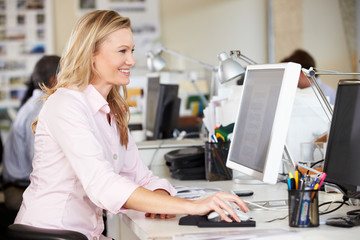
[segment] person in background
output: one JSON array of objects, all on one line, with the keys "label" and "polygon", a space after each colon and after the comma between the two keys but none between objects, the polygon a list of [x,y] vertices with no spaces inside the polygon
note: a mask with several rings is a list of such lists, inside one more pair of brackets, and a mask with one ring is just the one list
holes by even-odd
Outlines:
[{"label": "person in background", "polygon": [[[291,118],[289,125],[286,143],[292,157],[296,162],[307,163],[315,154],[318,151],[315,144],[311,144],[320,137],[327,133],[329,126],[329,120],[321,105],[304,73],[301,71],[298,83],[298,87],[293,106]],[[297,49],[289,56],[283,59],[281,62],[292,62],[300,64],[302,68],[308,69],[316,66],[314,58],[310,54],[303,50]],[[335,91],[330,87],[323,83],[317,78],[319,85],[332,104],[335,99]],[[323,156],[317,156],[319,161]],[[307,149],[313,147],[315,149]]]},{"label": "person in background", "polygon": [[[281,62],[292,62],[300,64],[302,68],[308,69],[312,68],[310,67],[316,68],[316,64],[314,58],[306,51],[301,49],[297,49],[289,56],[283,59]],[[336,92],[333,88],[329,86],[324,83],[317,77],[317,81],[325,96],[328,97],[331,105],[334,105]],[[298,86],[299,89],[303,89],[311,87],[311,85],[304,73],[301,71],[299,79]]]},{"label": "person in background", "polygon": [[28,89],[25,96],[29,96],[20,108],[12,125],[8,136],[4,144],[3,157],[3,163],[2,178],[6,208],[13,210],[18,210],[22,201],[22,195],[29,182],[29,176],[32,170],[32,161],[34,153],[34,134],[32,133],[31,126],[33,122],[36,118],[42,106],[41,98],[44,94],[40,87],[43,85],[49,87],[55,86],[56,80],[56,73],[61,57],[52,55],[50,56],[43,56],[36,64],[28,84]]},{"label": "person in background", "polygon": [[121,16],[114,10],[96,10],[83,15],[74,27],[69,40],[67,48],[62,56],[56,86],[44,89],[48,95],[37,120],[33,125],[35,132],[35,153],[33,161],[33,171],[30,177],[31,183],[24,193],[21,207],[15,221],[17,223],[46,228],[71,230],[81,232],[90,239],[109,239],[101,235],[104,227],[102,216],[103,208],[111,213],[116,214],[132,209],[145,212],[146,217],[170,218],[177,214],[205,215],[211,211],[216,211],[227,221],[232,221],[223,211],[228,211],[236,221],[241,221],[228,202],[233,202],[245,212],[249,210],[243,200],[236,195],[220,191],[207,197],[197,200],[191,200],[175,197],[176,191],[168,181],[155,176],[142,162],[137,148],[128,128],[129,106],[125,99],[127,95],[126,86],[129,82],[131,69],[135,64],[133,53],[135,47],[129,18]]}]

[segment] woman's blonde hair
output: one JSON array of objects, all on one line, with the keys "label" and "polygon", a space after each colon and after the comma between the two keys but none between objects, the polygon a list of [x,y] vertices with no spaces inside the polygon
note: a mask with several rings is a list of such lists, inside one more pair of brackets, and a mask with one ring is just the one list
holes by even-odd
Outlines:
[{"label": "woman's blonde hair", "polygon": [[[69,88],[81,91],[85,89],[89,84],[98,74],[93,65],[93,58],[94,54],[99,48],[107,36],[111,33],[119,29],[127,28],[131,29],[131,24],[129,18],[123,17],[113,10],[97,10],[86,14],[80,18],[74,27],[67,45],[60,62],[59,71],[57,77],[57,84],[52,88],[42,87],[46,95],[45,100],[59,88]],[[123,93],[123,97],[120,93],[120,86],[113,86],[107,97],[110,109],[116,121],[116,124],[120,134],[120,144],[127,147],[128,141],[128,132],[129,110],[129,106],[126,100],[127,96],[126,86],[121,86]],[[33,125],[33,130],[36,127],[37,121]]]}]

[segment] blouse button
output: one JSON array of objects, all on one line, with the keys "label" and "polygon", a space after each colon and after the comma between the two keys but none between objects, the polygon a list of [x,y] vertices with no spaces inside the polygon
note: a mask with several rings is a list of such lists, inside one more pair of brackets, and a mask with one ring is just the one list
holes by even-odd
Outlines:
[{"label": "blouse button", "polygon": [[96,235],[94,238],[93,236],[93,240],[97,240],[97,239]]},{"label": "blouse button", "polygon": [[118,157],[118,155],[117,154],[113,154],[113,158],[115,161]]}]

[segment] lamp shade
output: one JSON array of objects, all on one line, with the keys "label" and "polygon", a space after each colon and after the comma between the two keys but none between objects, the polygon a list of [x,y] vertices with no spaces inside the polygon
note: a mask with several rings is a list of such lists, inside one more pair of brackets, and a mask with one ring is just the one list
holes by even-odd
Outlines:
[{"label": "lamp shade", "polygon": [[160,53],[155,55],[152,51],[148,51],[150,52],[147,52],[147,66],[149,71],[152,72],[156,72],[160,71],[165,67],[166,63],[166,62],[161,56],[161,51]]},{"label": "lamp shade", "polygon": [[245,74],[245,70],[238,62],[233,59],[225,52],[221,52],[218,56],[219,62],[220,60],[218,71],[218,75],[220,83],[223,83],[234,80],[234,81],[238,81],[243,79]]}]

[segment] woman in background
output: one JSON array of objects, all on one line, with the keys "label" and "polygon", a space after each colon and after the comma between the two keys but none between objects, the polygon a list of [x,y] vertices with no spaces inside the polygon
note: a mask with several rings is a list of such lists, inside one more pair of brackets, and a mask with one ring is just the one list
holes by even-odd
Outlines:
[{"label": "woman in background", "polygon": [[129,82],[130,69],[135,63],[133,56],[134,47],[133,36],[129,19],[121,16],[116,11],[98,10],[84,15],[76,24],[69,39],[68,46],[61,60],[56,86],[45,89],[47,99],[34,125],[35,135],[35,154],[33,162],[33,171],[30,177],[31,183],[24,193],[22,205],[15,222],[46,228],[74,230],[83,233],[89,238],[102,239],[103,224],[102,215],[103,209],[115,214],[130,209],[146,212],[146,216],[154,218],[158,213],[162,219],[179,214],[203,215],[215,210],[227,221],[232,221],[224,214],[224,210],[230,213],[235,220],[239,221],[238,216],[226,201],[235,202],[244,212],[248,210],[246,204],[236,195],[220,192],[200,200],[190,200],[174,197],[176,191],[167,180],[156,177],[143,165],[134,141],[128,131],[129,107],[126,101],[126,86]]},{"label": "woman in background", "polygon": [[47,55],[39,59],[35,65],[28,84],[27,92],[22,101],[22,104],[13,122],[4,146],[2,173],[3,188],[5,204],[6,208],[11,210],[18,211],[22,202],[22,195],[29,183],[29,176],[32,171],[32,163],[34,152],[34,135],[31,130],[31,126],[38,115],[43,104],[41,100],[44,94],[40,86],[53,87],[56,83],[56,75],[60,59],[60,57],[55,55]]}]

